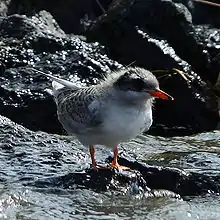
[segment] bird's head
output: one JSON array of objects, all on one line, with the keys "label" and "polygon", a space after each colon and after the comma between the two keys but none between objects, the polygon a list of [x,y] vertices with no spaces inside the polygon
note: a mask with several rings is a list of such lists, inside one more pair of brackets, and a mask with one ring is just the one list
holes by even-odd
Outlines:
[{"label": "bird's head", "polygon": [[154,75],[149,71],[142,68],[128,68],[125,70],[123,70],[113,76],[113,82],[112,82],[114,90],[118,91],[120,98],[129,101],[135,101],[133,102],[151,99],[156,97],[161,99],[168,100],[173,100],[173,98],[169,95],[163,91],[159,89],[159,85],[158,81]]}]

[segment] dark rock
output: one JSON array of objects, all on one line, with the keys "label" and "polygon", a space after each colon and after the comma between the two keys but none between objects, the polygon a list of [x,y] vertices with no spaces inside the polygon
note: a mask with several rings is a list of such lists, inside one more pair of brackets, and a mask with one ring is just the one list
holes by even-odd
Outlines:
[{"label": "dark rock", "polygon": [[[212,26],[213,27],[219,28],[220,27],[219,8],[220,4],[218,7],[219,2],[215,0],[174,0],[175,3],[180,3],[186,6],[187,8],[190,12],[192,16],[193,25],[194,24],[198,25],[201,24],[208,24]],[[216,2],[216,6],[215,4]]]},{"label": "dark rock", "polygon": [[135,170],[138,170],[144,178],[148,187],[152,189],[165,189],[173,192],[182,197],[186,196],[190,196],[203,195],[207,194],[209,190],[218,194],[219,190],[218,185],[219,178],[214,174],[210,175],[210,174],[192,172],[190,173],[184,172],[183,170],[175,168],[158,166],[147,166],[137,162],[133,162],[127,161],[124,157],[118,161],[125,166],[128,166]]},{"label": "dark rock", "polygon": [[[210,25],[196,25],[195,27],[194,25],[196,36],[197,36],[197,40],[199,44],[203,45],[204,49],[209,55],[209,60],[208,69],[212,69],[212,72],[214,72],[218,73],[220,68],[220,63],[219,59],[220,51],[220,29],[210,27]],[[210,77],[208,80],[212,83],[216,83],[216,79],[213,79],[213,81]]]},{"label": "dark rock", "polygon": [[[15,179],[18,185],[38,188],[61,189],[92,189],[97,192],[106,191],[110,191],[125,192],[125,189],[129,189],[128,193],[134,194],[139,194],[145,197],[171,197],[178,198],[186,196],[203,195],[211,191],[214,193],[219,193],[219,189],[220,183],[217,170],[213,172],[210,166],[211,175],[206,171],[202,173],[196,172],[196,169],[191,172],[186,172],[180,168],[174,168],[167,166],[146,165],[145,163],[137,161],[132,157],[128,160],[127,156],[119,158],[119,163],[124,166],[128,166],[133,170],[120,173],[114,170],[101,170],[99,171],[88,169],[90,161],[87,157],[84,146],[80,145],[76,140],[63,136],[49,134],[42,132],[33,132],[19,125],[4,117],[0,116],[0,139],[1,145],[0,164],[2,168],[0,175],[0,179],[4,180],[5,184],[14,182]],[[113,158],[105,158],[105,149],[100,154],[96,154],[97,161],[103,161],[103,156],[108,163]],[[196,160],[195,155],[193,162],[187,161],[188,164],[186,168],[196,162],[197,164],[203,162],[199,158],[199,153]],[[157,143],[153,137],[149,137],[149,143],[154,144],[157,151]],[[167,146],[168,142],[164,138],[163,144]],[[207,159],[211,159],[213,163],[215,162],[210,155]],[[143,151],[146,146],[142,145]],[[181,156],[181,153],[175,153]],[[163,161],[169,163],[169,160]],[[169,143],[173,143],[170,139]],[[205,142],[200,138],[203,143]]]},{"label": "dark rock", "polygon": [[[209,65],[210,63],[210,57],[205,49],[205,45],[199,42],[197,35],[192,22],[191,14],[183,4],[160,0],[154,1],[137,1],[131,0],[129,1],[122,1],[116,6],[109,9],[107,17],[104,15],[97,20],[88,33],[88,35],[94,40],[98,40],[106,45],[111,50],[112,56],[118,59],[123,58],[125,62],[135,61],[148,68],[154,69],[156,67],[152,64],[152,60],[157,60],[158,65],[157,68],[163,67],[161,68],[169,67],[169,62],[162,66],[159,59],[154,52],[155,49],[148,48],[150,43],[156,39],[165,39],[175,50],[176,54],[191,65],[193,70],[199,73],[202,78],[208,79],[212,82],[216,81],[218,72],[212,70]],[[143,42],[143,41],[138,34],[137,28],[147,34],[149,37],[147,38],[149,42]],[[166,54],[169,53],[164,47],[162,52]]]},{"label": "dark rock", "polygon": [[[2,16],[16,14],[24,14],[29,16],[39,12],[40,11],[45,10],[51,13],[63,30],[67,33],[71,33],[80,34],[84,33],[85,29],[90,25],[93,20],[104,14],[104,12],[108,10],[108,8],[120,4],[121,1],[115,0],[93,0],[73,1],[69,0],[64,2],[60,0],[51,1],[35,0],[25,1],[27,0],[5,0],[1,1],[0,8],[0,13]],[[202,2],[190,0],[176,0],[172,2],[180,4],[185,5],[192,15],[193,23],[198,24],[210,24],[214,27],[220,28],[219,11],[219,7],[209,4]],[[211,0],[207,2],[212,2]]]},{"label": "dark rock", "polygon": [[8,6],[7,11],[7,15],[18,14],[25,14],[29,16],[39,12],[40,11],[45,10],[51,13],[61,27],[66,33],[70,33],[81,34],[85,31],[85,27],[89,25],[91,21],[103,13],[102,8],[105,10],[112,0],[107,0],[101,1],[101,7],[99,6],[98,1],[88,0],[74,1],[70,0],[66,1],[58,0],[49,1],[39,0],[33,0],[29,1],[23,0],[12,0]]},{"label": "dark rock", "polygon": [[56,107],[51,96],[43,89],[51,88],[51,84],[46,78],[36,74],[35,72],[32,72],[27,68],[33,65],[37,68],[57,74],[64,75],[65,78],[71,78],[72,80],[93,83],[105,73],[122,66],[116,62],[108,58],[103,47],[97,43],[86,43],[82,38],[74,36],[67,36],[59,27],[50,14],[44,11],[30,18],[19,15],[14,15],[4,18],[1,22],[1,27],[0,34],[3,39],[3,43],[0,47],[0,63],[1,61],[0,90],[1,94],[0,101],[0,113],[33,130],[42,130],[54,133],[61,133],[61,126],[57,120],[56,111]]},{"label": "dark rock", "polygon": [[[212,25],[212,27],[220,28],[220,19],[219,15],[220,5],[218,7],[217,4],[219,4],[219,1],[211,1],[213,0],[205,1],[190,1],[192,0],[188,1],[188,7],[191,13],[192,13],[193,21],[194,24],[207,24]],[[217,3],[216,5],[211,3]],[[186,0],[185,2],[187,2]]]},{"label": "dark rock", "polygon": [[[198,26],[193,26],[187,8],[181,5],[157,0],[153,2],[149,1],[146,5],[142,0],[132,5],[132,1],[121,1],[121,5],[113,2],[107,16],[101,17],[87,34],[106,45],[106,49],[98,43],[87,43],[84,37],[66,35],[48,12],[43,11],[31,17],[23,15],[13,15],[0,19],[2,43],[0,47],[1,80],[0,85],[1,92],[0,109],[1,113],[33,130],[42,130],[55,133],[61,133],[62,129],[56,118],[56,109],[51,97],[43,89],[52,87],[48,80],[30,71],[27,67],[34,66],[44,71],[49,71],[62,77],[91,84],[95,83],[105,74],[122,66],[108,57],[111,56],[123,63],[128,64],[134,61],[136,66],[141,66],[150,70],[163,69],[168,70],[155,72],[160,82],[162,89],[174,96],[175,102],[158,101],[154,113],[155,121],[149,134],[170,136],[175,135],[183,135],[215,129],[219,119],[216,97],[212,90],[212,86],[219,68],[218,37],[218,31],[213,35],[209,28],[205,29]],[[199,44],[199,49],[193,52],[197,60],[189,63],[180,58],[171,46],[177,44],[190,54],[192,49],[190,45],[191,40]],[[187,48],[173,39],[174,31],[182,34],[181,39],[186,38]],[[212,70],[207,74],[192,71],[198,63]],[[144,8],[150,13],[143,20]],[[189,30],[196,32],[196,40],[193,34],[187,35]],[[160,12],[157,20],[151,16]],[[173,35],[165,31],[169,29],[173,31]],[[173,67],[184,71],[174,71]],[[207,58],[204,63],[202,56]],[[169,39],[169,43],[167,42],[164,38]],[[161,21],[165,23],[163,28]],[[200,49],[204,49],[206,55]],[[198,62],[195,66],[192,62]],[[164,14],[162,8],[166,9]],[[206,35],[202,34],[205,30]],[[112,21],[121,21],[116,23]]]},{"label": "dark rock", "polygon": [[[211,50],[207,50],[207,41],[204,41],[205,37],[202,39],[198,33],[198,29],[193,25],[191,15],[187,8],[183,4],[170,1],[155,0],[149,1],[121,1],[109,8],[108,13],[97,19],[87,32],[87,36],[93,41],[96,40],[104,44],[109,51],[110,56],[120,61],[124,64],[128,64],[135,61],[135,65],[141,66],[149,70],[163,69],[168,70],[166,74],[162,71],[154,72],[161,82],[161,88],[170,93],[176,100],[172,103],[166,103],[158,102],[155,109],[155,125],[159,127],[162,121],[161,131],[151,132],[154,134],[161,134],[167,131],[167,135],[177,135],[183,132],[186,134],[215,129],[219,119],[217,101],[214,93],[211,88],[216,82],[220,65],[217,59],[217,54],[218,47],[213,45]],[[173,68],[179,69],[178,74],[174,75]],[[212,33],[206,31],[210,38]]]}]

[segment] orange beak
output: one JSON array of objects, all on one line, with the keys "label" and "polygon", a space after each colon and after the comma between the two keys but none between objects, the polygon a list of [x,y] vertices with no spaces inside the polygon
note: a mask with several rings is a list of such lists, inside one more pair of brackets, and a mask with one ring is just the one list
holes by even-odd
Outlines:
[{"label": "orange beak", "polygon": [[147,91],[148,93],[157,98],[160,98],[166,100],[174,100],[174,98],[168,94],[163,91],[159,89],[157,89],[155,90]]}]

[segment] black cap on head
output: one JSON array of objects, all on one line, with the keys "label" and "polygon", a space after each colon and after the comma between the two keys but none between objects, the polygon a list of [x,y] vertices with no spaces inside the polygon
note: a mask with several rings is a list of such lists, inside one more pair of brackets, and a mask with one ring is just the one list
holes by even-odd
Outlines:
[{"label": "black cap on head", "polygon": [[130,90],[131,91],[141,92],[144,91],[149,90],[153,90],[159,88],[159,84],[157,79],[156,78],[150,71],[140,68],[129,68],[123,72],[122,73],[119,77],[114,84],[114,86],[121,90],[126,91]]}]

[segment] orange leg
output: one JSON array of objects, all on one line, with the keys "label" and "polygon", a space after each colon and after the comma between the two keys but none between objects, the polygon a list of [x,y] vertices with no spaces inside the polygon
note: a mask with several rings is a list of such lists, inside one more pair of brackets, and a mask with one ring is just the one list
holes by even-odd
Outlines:
[{"label": "orange leg", "polygon": [[109,165],[109,166],[114,168],[118,170],[118,171],[125,170],[130,170],[130,168],[129,167],[121,166],[118,164],[118,159],[117,161],[118,155],[118,147],[115,147],[113,151],[114,152],[114,156],[113,160]]},{"label": "orange leg", "polygon": [[107,167],[103,166],[97,164],[95,158],[95,149],[93,145],[92,144],[89,148],[90,154],[91,155],[92,167],[96,169],[109,169]]}]

